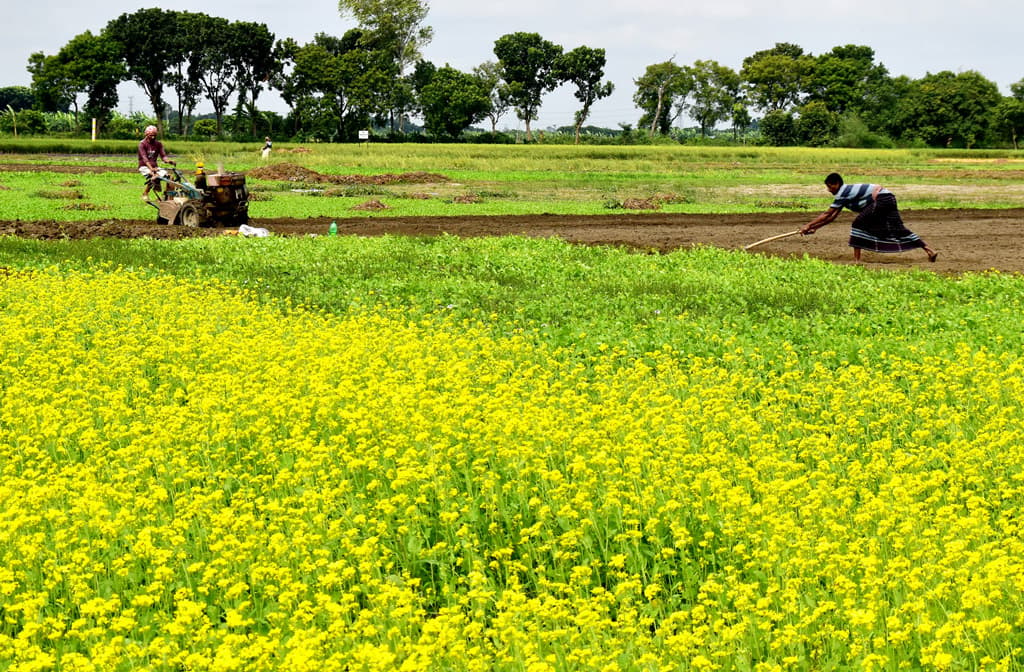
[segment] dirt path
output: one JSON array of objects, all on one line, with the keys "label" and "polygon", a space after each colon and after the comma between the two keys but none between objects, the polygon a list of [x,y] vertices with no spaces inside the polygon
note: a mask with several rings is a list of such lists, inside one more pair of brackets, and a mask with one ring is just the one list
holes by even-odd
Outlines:
[{"label": "dirt path", "polygon": [[[410,218],[336,218],[340,235],[398,235],[431,236],[445,233],[464,237],[514,235],[537,237],[555,236],[579,244],[628,246],[643,251],[662,252],[702,245],[736,249],[778,233],[795,230],[812,218],[814,213],[707,215],[639,214],[587,216],[465,216]],[[916,268],[948,274],[992,270],[1024,274],[1024,208],[1007,210],[906,210],[903,215],[908,226],[940,253],[937,262],[929,265],[922,250],[888,255],[865,253],[865,266],[896,271]],[[211,236],[235,233],[235,229],[208,228],[198,229],[158,225],[148,221],[102,220],[90,222],[38,222],[0,221],[0,234],[42,239],[76,239],[100,237],[173,239],[194,236]],[[852,263],[851,251],[846,242],[852,216],[846,213],[835,223],[808,237],[794,236],[755,248],[751,253],[788,257],[810,256],[838,263]],[[254,219],[250,225],[266,228],[276,235],[325,235],[332,218],[309,219]]]}]

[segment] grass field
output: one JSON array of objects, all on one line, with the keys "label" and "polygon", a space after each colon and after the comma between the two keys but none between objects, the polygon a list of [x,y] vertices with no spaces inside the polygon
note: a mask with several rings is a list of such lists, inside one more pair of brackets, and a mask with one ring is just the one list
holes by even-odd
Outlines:
[{"label": "grass field", "polygon": [[[313,184],[249,178],[253,218],[473,214],[608,214],[621,211],[627,200],[656,200],[658,209],[668,213],[757,212],[821,209],[829,202],[821,181],[827,173],[839,169],[851,180],[882,181],[900,194],[903,207],[1012,207],[1024,200],[1024,160],[1012,151],[873,150],[784,148],[706,148],[681,146],[623,147],[432,145],[328,145],[283,146],[276,150],[271,163],[290,162],[324,175],[375,175],[425,172],[444,176],[445,181],[381,186]],[[75,220],[114,218],[149,218],[153,213],[139,203],[140,177],[130,172],[93,172],[131,169],[135,164],[133,142],[48,141],[18,142],[0,139],[0,211],[5,218]],[[263,165],[255,148],[238,145],[169,142],[167,146],[187,173],[197,161],[235,171],[247,171]],[[368,212],[352,209],[372,198],[386,203],[388,210]],[[79,172],[36,171],[52,165]]]},{"label": "grass field", "polygon": [[0,670],[914,670],[1017,670],[1024,667],[1024,485],[1024,379],[1021,278],[993,273],[947,278],[923,272],[885,273],[809,260],[788,261],[707,248],[654,256],[548,240],[380,237],[41,241],[0,240]]}]

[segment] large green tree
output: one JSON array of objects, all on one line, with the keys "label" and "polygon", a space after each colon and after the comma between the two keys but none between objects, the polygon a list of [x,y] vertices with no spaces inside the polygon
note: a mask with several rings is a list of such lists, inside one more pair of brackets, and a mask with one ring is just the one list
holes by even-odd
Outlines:
[{"label": "large green tree", "polygon": [[47,55],[41,51],[30,54],[27,68],[32,77],[32,94],[40,109],[47,112],[65,112],[72,109],[77,118],[78,110],[77,96],[84,90],[83,84],[73,76],[64,62],[55,55]]},{"label": "large green tree", "polygon": [[284,47],[278,45],[275,41],[275,36],[265,24],[252,22],[235,22],[231,28],[245,37],[239,43],[234,58],[239,95],[239,102],[248,114],[250,135],[256,136],[256,122],[258,115],[257,100],[264,88],[281,67],[281,51]]},{"label": "large green tree", "polygon": [[717,123],[731,117],[735,103],[739,100],[740,79],[738,74],[730,68],[712,60],[697,60],[689,70],[693,83],[690,93],[690,101],[687,106],[690,115],[700,126],[702,137],[714,128]]},{"label": "large green tree", "polygon": [[280,92],[281,98],[289,107],[293,124],[293,132],[298,130],[296,125],[299,118],[295,112],[300,93],[296,88],[296,82],[292,75],[296,56],[300,50],[300,46],[293,38],[284,38],[275,45],[275,51],[278,62],[277,66],[268,83],[271,88]]},{"label": "large green tree", "polygon": [[373,41],[367,47],[374,50],[382,49],[389,53],[395,67],[394,75],[379,92],[387,101],[392,130],[403,127],[404,114],[412,103],[412,98],[409,94],[411,83],[406,76],[407,68],[421,58],[421,50],[433,39],[433,28],[424,25],[430,7],[424,0],[339,0],[339,11],[344,18],[350,16],[356,20],[362,35]]},{"label": "large green tree", "polygon": [[1004,98],[996,107],[993,112],[993,121],[996,131],[1012,141],[1014,149],[1019,149],[1019,138],[1024,129],[1024,79],[1011,85],[1012,95]]},{"label": "large green tree", "polygon": [[197,38],[207,17],[202,14],[187,12],[180,12],[176,15],[177,23],[173,28],[176,33],[180,58],[171,65],[168,82],[173,88],[177,98],[176,107],[178,122],[178,133],[183,136],[187,130],[187,124],[202,95],[203,90],[202,81],[190,74],[192,62],[198,58],[201,52]]},{"label": "large green tree", "polygon": [[102,123],[109,121],[119,101],[117,87],[124,79],[126,75],[123,65],[117,59],[118,51],[115,45],[99,36],[87,31],[72,39],[58,54],[67,60],[70,69],[75,77],[86,83],[85,90],[86,99],[83,110],[88,117],[97,119]]},{"label": "large green tree", "polygon": [[808,101],[820,101],[832,112],[841,116],[854,115],[866,121],[870,128],[881,127],[884,118],[890,114],[897,101],[893,81],[884,65],[875,62],[874,50],[868,46],[846,45],[834,47],[830,52],[818,56],[808,77],[806,87]]},{"label": "large green tree", "polygon": [[693,88],[693,77],[689,69],[675,63],[671,60],[647,66],[644,75],[634,80],[636,88],[633,98],[634,102],[644,113],[640,120],[640,126],[647,126],[651,137],[657,132],[667,135],[670,131],[673,122],[678,115],[682,113],[685,99]]},{"label": "large green tree", "polygon": [[487,91],[490,102],[486,117],[491,121],[491,132],[496,134],[498,121],[511,107],[507,85],[502,78],[500,65],[493,61],[487,61],[474,68],[473,72],[482,83]]},{"label": "large green tree", "polygon": [[356,138],[358,130],[367,128],[372,117],[382,111],[378,93],[394,76],[393,62],[385,54],[363,47],[367,43],[360,29],[352,29],[339,39],[322,33],[316,35],[313,42],[296,50],[293,70],[289,78],[288,88],[296,103],[296,112],[304,124],[316,135],[326,140],[344,141]]},{"label": "large green tree", "polygon": [[985,141],[992,131],[992,112],[1003,99],[996,84],[975,71],[956,72],[942,71],[912,81],[897,105],[892,120],[891,136],[908,140],[920,139],[930,146],[958,146],[970,148]]},{"label": "large green tree", "polygon": [[561,46],[546,40],[536,33],[517,32],[503,35],[495,42],[494,53],[502,70],[502,77],[507,85],[509,98],[520,119],[524,121],[527,141],[532,139],[531,122],[537,119],[543,96],[555,89],[560,83],[558,67],[563,51]]},{"label": "large green tree", "polygon": [[19,86],[0,87],[0,111],[6,111],[10,108],[16,112],[26,109],[31,109],[35,102],[35,97],[30,87]]},{"label": "large green tree", "polygon": [[1014,149],[1019,149],[1019,138],[1024,129],[1024,102],[1013,97],[1005,97],[996,107],[993,111],[993,121],[994,127],[997,132],[1011,141]]},{"label": "large green tree", "polygon": [[217,125],[218,136],[223,134],[223,118],[238,87],[237,70],[238,55],[244,50],[248,37],[244,28],[223,18],[198,14],[192,29],[192,37],[195,41],[188,73],[189,77],[200,83],[207,99],[213,107]]},{"label": "large green tree", "polygon": [[185,50],[175,28],[178,22],[178,13],[157,8],[150,8],[123,14],[107,24],[102,33],[103,37],[117,43],[121,61],[130,79],[140,86],[148,97],[155,116],[161,124],[165,116],[167,105],[164,99],[164,91],[170,82],[173,65],[185,58]]},{"label": "large green tree", "polygon": [[484,119],[490,106],[490,101],[485,83],[476,76],[445,65],[434,72],[429,81],[422,88],[419,95],[426,131],[435,137],[447,139],[456,139],[471,125]]},{"label": "large green tree", "polygon": [[786,110],[800,103],[809,76],[813,69],[814,61],[811,56],[805,54],[800,46],[789,43],[777,43],[772,49],[759,51],[744,59],[740,72],[740,76],[749,88],[749,99],[754,107],[766,112],[778,110]]},{"label": "large green tree", "polygon": [[32,54],[29,69],[33,76],[33,87],[44,108],[51,111],[72,108],[77,128],[79,112],[78,95],[85,95],[84,111],[87,115],[104,123],[109,119],[118,101],[117,86],[125,78],[125,72],[120,60],[117,44],[87,31],[76,36],[61,48],[55,56],[45,56],[41,53]]},{"label": "large green tree", "polygon": [[580,129],[590,115],[591,107],[596,101],[610,96],[615,88],[611,81],[603,81],[606,58],[604,49],[580,46],[564,54],[558,63],[558,78],[575,86],[573,94],[583,106],[574,113],[574,125],[575,145],[580,143]]}]

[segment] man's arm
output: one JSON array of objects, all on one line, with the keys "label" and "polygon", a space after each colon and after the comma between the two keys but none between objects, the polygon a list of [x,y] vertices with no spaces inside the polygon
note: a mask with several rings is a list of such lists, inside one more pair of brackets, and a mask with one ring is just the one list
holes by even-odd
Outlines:
[{"label": "man's arm", "polygon": [[827,211],[823,213],[807,224],[800,229],[801,236],[811,234],[816,230],[834,221],[838,216],[843,208],[834,208],[830,207]]}]

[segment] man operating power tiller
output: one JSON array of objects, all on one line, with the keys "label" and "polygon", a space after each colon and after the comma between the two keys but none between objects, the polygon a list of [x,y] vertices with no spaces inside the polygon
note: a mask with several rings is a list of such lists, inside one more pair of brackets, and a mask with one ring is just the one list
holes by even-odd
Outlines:
[{"label": "man operating power tiller", "polygon": [[884,253],[893,253],[920,248],[925,251],[930,262],[934,262],[939,254],[926,245],[920,237],[905,227],[898,209],[896,197],[888,190],[877,184],[844,184],[842,177],[837,173],[831,173],[825,179],[826,188],[834,197],[833,202],[826,211],[800,229],[802,235],[812,234],[816,230],[834,221],[844,207],[858,213],[851,226],[849,244],[853,249],[854,260],[860,262],[862,250]]},{"label": "man operating power tiller", "polygon": [[149,192],[157,183],[158,167],[157,163],[159,158],[169,165],[177,165],[174,161],[168,158],[163,144],[156,138],[158,131],[157,126],[151,125],[145,129],[143,138],[138,147],[138,170],[146,179],[145,187],[142,196],[144,202],[149,202]]}]

